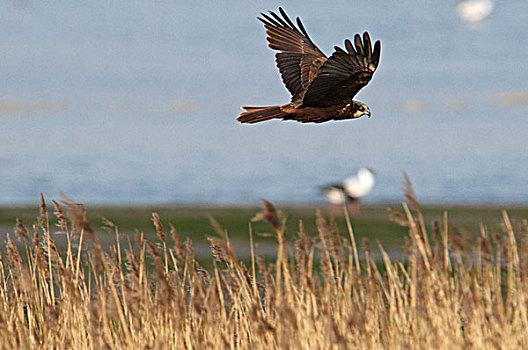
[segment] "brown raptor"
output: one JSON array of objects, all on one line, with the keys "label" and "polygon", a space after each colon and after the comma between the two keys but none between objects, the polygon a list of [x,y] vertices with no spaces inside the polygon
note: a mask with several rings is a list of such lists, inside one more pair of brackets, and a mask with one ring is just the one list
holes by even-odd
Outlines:
[{"label": "brown raptor", "polygon": [[311,122],[320,123],[332,120],[355,119],[367,114],[370,118],[370,110],[366,105],[352,98],[370,81],[379,63],[381,50],[381,45],[379,40],[372,46],[369,34],[365,32],[362,37],[357,33],[354,38],[354,44],[348,39],[344,41],[346,50],[336,46],[332,55],[328,57],[315,45],[309,37],[300,19],[296,19],[297,26],[292,22],[283,9],[279,7],[279,12],[281,16],[271,11],[267,14],[262,13],[258,19],[264,23],[270,48],[277,51],[276,56],[276,63],[282,77],[283,82],[292,96],[291,102],[283,105],[264,107],[256,107],[242,106],[244,112],[237,118],[238,122],[251,124],[273,119],[294,120],[304,123]]}]

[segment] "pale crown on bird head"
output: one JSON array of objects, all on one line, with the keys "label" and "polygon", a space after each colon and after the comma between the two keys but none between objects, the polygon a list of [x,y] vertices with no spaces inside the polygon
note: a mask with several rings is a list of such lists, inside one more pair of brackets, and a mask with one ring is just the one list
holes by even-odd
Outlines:
[{"label": "pale crown on bird head", "polygon": [[361,102],[354,100],[353,101],[352,108],[353,114],[352,112],[353,118],[358,118],[366,114],[369,118],[371,115],[369,107]]}]

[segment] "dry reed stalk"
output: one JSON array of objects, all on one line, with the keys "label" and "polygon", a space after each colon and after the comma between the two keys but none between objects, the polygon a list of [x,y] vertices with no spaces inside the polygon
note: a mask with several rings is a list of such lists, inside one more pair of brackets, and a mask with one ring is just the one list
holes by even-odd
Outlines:
[{"label": "dry reed stalk", "polygon": [[313,245],[313,240],[308,237],[305,231],[304,226],[302,221],[300,219],[299,224],[299,239],[296,240],[294,244],[295,253],[295,257],[297,264],[298,276],[299,274],[298,280],[300,284],[301,289],[306,293],[307,288],[312,294],[314,290],[314,282],[312,277],[313,255],[314,248]]},{"label": "dry reed stalk", "polygon": [[[262,257],[254,255],[253,231],[249,225],[251,257],[251,267],[238,259],[225,230],[217,227],[219,238],[210,238],[213,255],[227,264],[206,269],[194,258],[194,249],[189,239],[169,249],[150,243],[139,233],[136,245],[113,224],[103,220],[107,227],[115,232],[116,245],[111,248],[111,259],[102,247],[99,258],[96,252],[96,234],[87,221],[84,209],[76,206],[67,210],[64,225],[71,221],[73,229],[86,234],[89,243],[87,254],[75,254],[69,244],[63,253],[52,241],[53,228],[46,224],[44,206],[34,229],[33,243],[22,240],[29,258],[26,263],[9,235],[7,239],[7,255],[0,258],[0,348],[249,348],[253,349],[290,348],[318,349],[335,348],[385,349],[390,348],[522,348],[528,341],[526,330],[528,283],[524,248],[528,233],[527,222],[518,223],[502,212],[503,232],[481,226],[476,240],[471,240],[450,226],[447,211],[438,224],[434,224],[430,241],[425,239],[426,229],[418,202],[414,206],[402,205],[405,216],[397,216],[410,229],[405,261],[393,260],[378,242],[376,253],[367,241],[362,242],[364,261],[356,264],[352,242],[343,244],[334,224],[317,213],[318,237],[312,238],[300,221],[293,252],[283,235],[285,227],[277,226],[278,251],[282,244],[282,257],[267,265]],[[154,227],[160,239],[161,218],[153,216]],[[19,237],[25,237],[30,231],[17,224]],[[345,249],[349,251],[346,268],[340,256]],[[117,245],[121,237],[127,240],[129,245]],[[51,267],[54,276],[52,285],[48,274]],[[382,261],[374,260],[378,250]],[[51,293],[52,288],[56,291],[54,304]],[[64,231],[65,227],[57,226],[54,230]],[[171,228],[172,237],[177,237],[175,229]]]},{"label": "dry reed stalk", "polygon": [[[251,221],[264,221],[270,224],[275,229],[278,245],[277,251],[275,284],[276,292],[280,295],[282,292],[283,285],[290,285],[288,282],[289,276],[287,263],[284,256],[285,244],[284,233],[284,219],[282,226],[279,223],[279,217],[276,209],[270,202],[263,199],[261,201],[263,206],[263,210],[259,212],[253,217]],[[291,298],[291,293],[287,289],[287,296]]]},{"label": "dry reed stalk", "polygon": [[61,230],[54,233],[59,234],[66,234],[67,243],[66,252],[67,250],[66,262],[66,266],[72,269],[74,265],[74,258],[72,254],[72,239],[68,225],[68,221],[59,203],[58,204],[55,200],[51,200],[54,206],[54,214],[58,221],[56,225]]},{"label": "dry reed stalk", "polygon": [[168,275],[169,272],[168,267],[168,259],[167,250],[164,231],[163,232],[163,227],[159,214],[155,213],[152,213],[152,220],[156,230],[159,240],[162,242],[163,248],[164,257],[166,274]]},{"label": "dry reed stalk", "polygon": [[48,258],[48,265],[50,285],[51,301],[52,305],[55,305],[55,297],[54,278],[52,262],[52,245],[53,247],[52,239],[50,233],[49,216],[46,203],[44,197],[42,193],[40,193],[40,203],[41,201],[40,209],[40,213],[39,220],[41,229],[42,228],[46,242],[46,251]]},{"label": "dry reed stalk", "polygon": [[[253,292],[254,298],[255,298],[259,301],[260,301],[260,297],[257,290],[256,270],[255,261],[255,255],[253,239],[253,234],[251,222],[248,225],[249,238],[250,242],[251,267],[252,273],[252,282]],[[260,287],[263,288],[263,287],[260,283]]]},{"label": "dry reed stalk", "polygon": [[323,272],[323,277],[328,277],[327,282],[331,285],[333,285],[333,282],[336,278],[333,264],[330,257],[332,248],[332,243],[329,239],[329,230],[321,211],[317,209],[316,214],[316,225],[319,233],[319,237],[321,241],[321,268]]},{"label": "dry reed stalk", "polygon": [[18,218],[16,219],[15,234],[18,240],[22,242],[22,243],[29,244],[30,236],[29,230],[25,227],[21,219]]},{"label": "dry reed stalk", "polygon": [[359,261],[359,257],[357,249],[355,237],[347,205],[346,204],[342,207],[344,208],[345,218],[352,248],[352,251],[354,259],[356,271],[356,274],[359,275],[361,269]]},{"label": "dry reed stalk", "polygon": [[[424,220],[417,197],[414,187],[411,182],[409,177],[405,171],[403,171],[404,183],[402,186],[402,190],[404,194],[405,199],[407,200],[409,204],[411,209],[415,212],[418,217],[416,224],[418,231],[422,238],[425,242],[425,247],[430,246],[428,240],[427,234],[425,230],[425,225]],[[431,255],[428,250],[428,255]]]},{"label": "dry reed stalk", "polygon": [[170,226],[170,230],[174,243],[174,251],[179,259],[182,260],[186,260],[186,256],[185,249],[182,242],[181,241],[180,237],[179,237],[175,228],[171,223]]}]

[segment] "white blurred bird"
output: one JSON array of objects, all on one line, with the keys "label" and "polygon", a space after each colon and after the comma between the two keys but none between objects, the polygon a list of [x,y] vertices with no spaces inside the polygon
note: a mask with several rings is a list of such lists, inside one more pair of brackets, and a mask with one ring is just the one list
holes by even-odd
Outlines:
[{"label": "white blurred bird", "polygon": [[476,23],[481,21],[488,17],[493,10],[494,4],[491,0],[462,0],[457,3],[457,11],[458,15],[464,22],[471,23]]},{"label": "white blurred bird", "polygon": [[365,168],[360,168],[356,176],[346,178],[342,183],[330,185],[323,187],[323,193],[329,202],[335,207],[339,207],[346,203],[348,204],[350,209],[353,213],[357,213],[359,210],[359,199],[368,194],[372,189],[375,183],[374,173],[371,169]]}]

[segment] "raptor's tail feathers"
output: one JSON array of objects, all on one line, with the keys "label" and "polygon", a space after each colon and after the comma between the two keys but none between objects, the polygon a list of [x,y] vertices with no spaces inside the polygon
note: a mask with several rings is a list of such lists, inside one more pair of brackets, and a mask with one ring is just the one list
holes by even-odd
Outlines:
[{"label": "raptor's tail feathers", "polygon": [[260,107],[256,107],[242,106],[241,108],[246,112],[241,113],[236,120],[242,123],[251,124],[279,118],[283,118],[288,114],[281,110],[281,106]]}]

